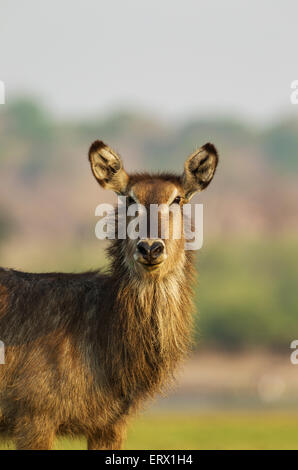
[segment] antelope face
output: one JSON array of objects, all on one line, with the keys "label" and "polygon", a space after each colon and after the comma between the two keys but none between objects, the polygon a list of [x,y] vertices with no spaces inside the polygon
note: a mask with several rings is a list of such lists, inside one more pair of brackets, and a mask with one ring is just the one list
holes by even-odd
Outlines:
[{"label": "antelope face", "polygon": [[[184,254],[184,240],[181,209],[185,195],[181,184],[179,178],[167,175],[156,176],[144,175],[132,175],[130,178],[128,192],[128,214],[131,209],[141,207],[138,216],[140,228],[144,227],[144,231],[138,239],[127,241],[127,257],[130,264],[132,257],[135,264],[135,268],[140,272],[155,274],[167,273]],[[127,218],[127,224],[131,222],[131,218]]]},{"label": "antelope face", "polygon": [[[184,171],[182,175],[166,174],[155,175],[147,174],[136,174],[128,175],[123,168],[122,161],[118,155],[101,141],[96,141],[90,146],[89,157],[93,174],[102,187],[113,190],[119,195],[126,196],[127,216],[125,220],[127,237],[123,240],[118,240],[118,248],[127,267],[142,276],[161,276],[167,274],[178,267],[179,263],[183,264],[185,259],[183,221],[182,213],[184,204],[188,202],[195,193],[207,187],[214,175],[218,160],[217,152],[213,144],[206,144],[189,156],[184,165]],[[140,236],[129,236],[131,227],[135,222],[136,216]]]}]

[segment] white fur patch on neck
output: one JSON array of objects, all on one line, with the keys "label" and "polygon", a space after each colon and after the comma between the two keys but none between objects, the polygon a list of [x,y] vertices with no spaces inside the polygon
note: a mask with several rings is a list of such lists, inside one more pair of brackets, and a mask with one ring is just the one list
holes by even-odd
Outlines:
[{"label": "white fur patch on neck", "polygon": [[167,202],[167,204],[171,204],[175,199],[178,193],[178,189],[176,188],[175,187],[172,193]]},{"label": "white fur patch on neck", "polygon": [[140,203],[133,190],[132,188],[129,193],[129,195],[136,203],[140,204]]}]

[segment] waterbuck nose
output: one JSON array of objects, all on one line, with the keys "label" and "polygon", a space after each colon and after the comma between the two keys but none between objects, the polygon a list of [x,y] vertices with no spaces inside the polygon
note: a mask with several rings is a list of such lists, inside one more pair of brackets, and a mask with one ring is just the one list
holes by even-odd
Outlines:
[{"label": "waterbuck nose", "polygon": [[146,241],[140,241],[137,246],[137,248],[140,253],[145,260],[149,262],[152,262],[158,259],[160,255],[164,252],[164,245],[162,242],[158,241],[154,241],[151,245]]},{"label": "waterbuck nose", "polygon": [[148,243],[144,241],[142,241],[138,243],[137,248],[139,252],[140,252],[144,259],[148,260],[149,262],[150,258],[150,247]]}]

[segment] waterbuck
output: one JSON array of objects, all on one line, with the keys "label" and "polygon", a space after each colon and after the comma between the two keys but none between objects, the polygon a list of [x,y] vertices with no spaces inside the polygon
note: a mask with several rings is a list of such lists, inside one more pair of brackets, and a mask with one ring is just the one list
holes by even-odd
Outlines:
[{"label": "waterbuck", "polygon": [[[122,447],[128,419],[145,399],[161,391],[170,381],[178,363],[187,353],[191,339],[192,315],[193,252],[184,249],[185,239],[182,226],[180,237],[135,239],[125,238],[111,240],[108,250],[110,266],[107,272],[88,272],[80,274],[52,273],[31,274],[9,269],[0,268],[0,340],[5,344],[5,364],[0,365],[0,431],[13,439],[17,449],[51,449],[56,435],[65,434],[87,436],[88,449],[118,449]],[[137,202],[147,208],[152,204],[176,204],[179,210],[168,219],[170,233],[174,230],[177,214],[182,212],[183,206],[195,193],[204,189],[213,178],[218,160],[217,152],[214,146],[208,143],[193,153],[185,162],[184,173],[180,176],[171,173],[151,174],[127,174],[118,155],[101,141],[96,141],[90,147],[89,156],[92,172],[101,186],[127,197],[127,205]]]}]

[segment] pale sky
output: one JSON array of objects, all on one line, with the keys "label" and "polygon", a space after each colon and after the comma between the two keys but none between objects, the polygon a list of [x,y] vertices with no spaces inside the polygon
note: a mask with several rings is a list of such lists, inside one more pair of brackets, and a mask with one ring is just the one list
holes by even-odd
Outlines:
[{"label": "pale sky", "polygon": [[290,104],[291,82],[298,78],[298,2],[294,0],[109,0],[0,0],[0,80],[5,81],[7,102],[17,94],[24,92],[38,96],[57,114],[77,117],[97,114],[102,115],[118,108],[139,108],[170,119],[178,119],[194,115],[219,114],[234,115],[265,122],[281,114],[294,113],[298,116],[298,107]]}]

